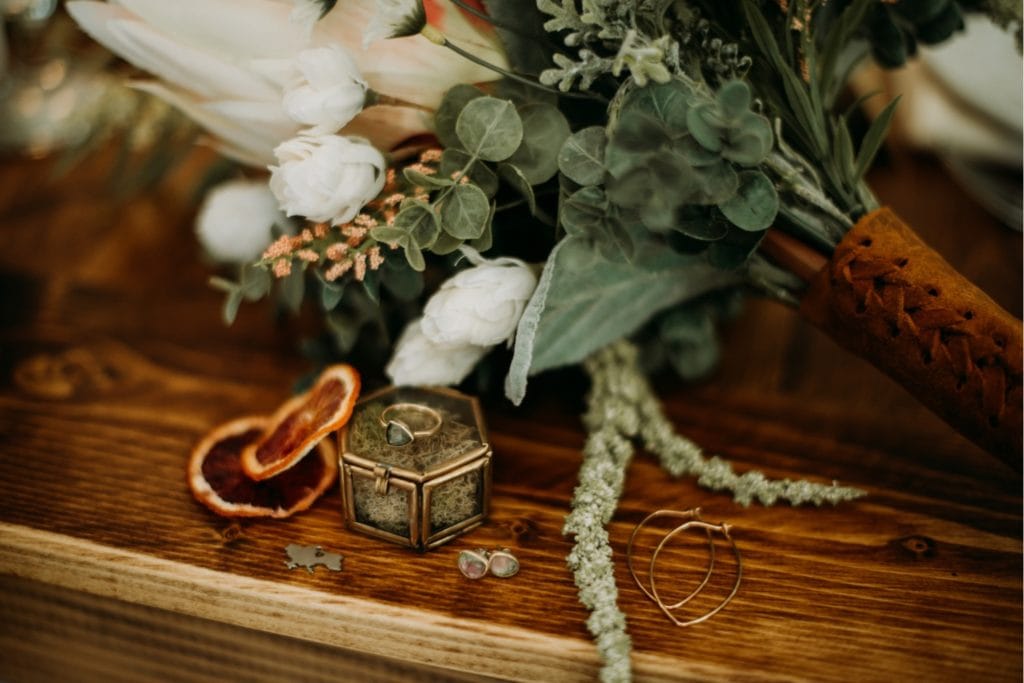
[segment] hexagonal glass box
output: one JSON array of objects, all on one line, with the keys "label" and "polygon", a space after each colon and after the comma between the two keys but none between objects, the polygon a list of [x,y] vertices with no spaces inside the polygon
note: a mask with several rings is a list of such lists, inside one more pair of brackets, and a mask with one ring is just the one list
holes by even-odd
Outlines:
[{"label": "hexagonal glass box", "polygon": [[433,387],[388,387],[364,397],[357,404],[346,427],[340,433],[341,488],[346,527],[422,551],[434,548],[479,525],[488,513],[491,482],[491,452],[478,400],[453,390]]}]

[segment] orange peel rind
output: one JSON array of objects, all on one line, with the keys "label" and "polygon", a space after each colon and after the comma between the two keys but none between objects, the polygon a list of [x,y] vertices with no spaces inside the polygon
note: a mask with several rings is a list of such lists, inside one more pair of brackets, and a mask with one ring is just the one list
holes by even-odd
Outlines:
[{"label": "orange peel rind", "polygon": [[284,518],[307,509],[331,486],[337,476],[338,466],[335,450],[328,439],[319,442],[306,457],[291,465],[287,471],[265,481],[254,481],[244,473],[241,462],[241,453],[248,446],[258,442],[271,422],[270,418],[262,416],[250,416],[236,419],[215,428],[200,441],[192,451],[187,472],[190,489],[197,500],[217,514],[226,517],[257,517]]},{"label": "orange peel rind", "polygon": [[302,461],[304,456],[327,436],[345,424],[350,417],[360,390],[360,375],[351,365],[337,364],[325,369],[310,390],[285,402],[270,419],[262,436],[243,448],[240,459],[242,469],[249,478],[260,481],[279,476]]}]

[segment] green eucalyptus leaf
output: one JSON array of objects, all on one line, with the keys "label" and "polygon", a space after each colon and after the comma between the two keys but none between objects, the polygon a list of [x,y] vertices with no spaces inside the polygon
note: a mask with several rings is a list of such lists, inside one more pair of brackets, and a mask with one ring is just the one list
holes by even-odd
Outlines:
[{"label": "green eucalyptus leaf", "polygon": [[425,260],[421,250],[414,240],[409,240],[405,246],[404,253],[409,266],[414,270],[420,272],[425,271]]},{"label": "green eucalyptus leaf", "polygon": [[712,152],[719,152],[722,148],[722,140],[724,133],[724,125],[715,112],[714,103],[703,103],[690,108],[687,117],[687,126],[690,133],[697,142],[706,149]]},{"label": "green eucalyptus leaf", "polygon": [[502,163],[498,165],[499,175],[518,193],[526,200],[531,214],[536,215],[536,199],[530,182],[526,177],[524,172],[516,166],[510,163]]},{"label": "green eucalyptus leaf", "polygon": [[485,96],[473,100],[465,105],[456,122],[456,134],[467,152],[486,161],[502,161],[509,158],[519,146],[523,137],[523,129],[522,122],[511,101]]},{"label": "green eucalyptus leaf", "polygon": [[608,201],[602,188],[595,186],[588,186],[582,188],[560,202],[559,211],[559,220],[568,235],[592,236],[596,226],[608,212]]},{"label": "green eucalyptus leaf", "polygon": [[744,81],[733,79],[721,86],[716,95],[716,100],[720,111],[726,120],[737,119],[749,110],[751,102],[751,93],[748,85]]},{"label": "green eucalyptus leaf", "polygon": [[438,175],[445,178],[450,178],[468,165],[469,169],[467,175],[472,183],[478,186],[488,197],[492,197],[497,193],[499,186],[499,181],[497,176],[487,164],[481,161],[473,161],[472,156],[463,151],[454,149],[446,149],[442,154]]},{"label": "green eucalyptus leaf", "polygon": [[453,237],[464,240],[478,238],[483,234],[490,211],[490,203],[486,195],[479,188],[472,184],[460,184],[451,188],[440,207],[440,219],[443,230]]},{"label": "green eucalyptus leaf", "polygon": [[368,270],[361,281],[362,289],[374,306],[380,306],[380,293],[379,295],[380,284],[379,271]]},{"label": "green eucalyptus leaf", "polygon": [[520,111],[524,131],[522,143],[508,161],[520,170],[522,175],[530,185],[537,185],[547,181],[558,172],[558,152],[571,133],[568,121],[558,108],[549,104],[536,103],[524,106]]},{"label": "green eucalyptus leaf", "polygon": [[594,351],[633,332],[658,312],[715,289],[737,284],[739,275],[710,266],[702,257],[682,255],[650,239],[638,245],[632,262],[615,263],[603,258],[591,241],[578,237],[566,237],[550,254],[538,285],[519,322],[513,358],[506,384],[506,395],[518,405],[525,395],[527,376],[549,368],[578,363]]},{"label": "green eucalyptus leaf", "polygon": [[581,185],[598,185],[605,175],[604,158],[607,139],[603,128],[599,126],[593,126],[576,132],[566,140],[559,152],[557,160],[559,170],[570,179]]},{"label": "green eucalyptus leaf", "polygon": [[678,81],[672,81],[662,84],[652,84],[634,91],[627,99],[622,108],[624,115],[632,111],[642,112],[655,118],[662,123],[670,130],[677,132],[685,132],[687,128],[687,115],[690,107],[688,99],[690,95],[688,88]]},{"label": "green eucalyptus leaf", "polygon": [[454,252],[463,244],[463,240],[452,236],[446,232],[442,232],[430,249],[434,253],[440,255],[446,255]]},{"label": "green eucalyptus leaf", "polygon": [[722,157],[732,162],[747,166],[753,166],[761,163],[771,150],[774,141],[774,137],[770,124],[766,118],[752,112],[748,112],[738,119],[736,127],[728,133],[721,153]]},{"label": "green eucalyptus leaf", "polygon": [[611,261],[618,261],[623,260],[627,262],[632,261],[636,252],[635,242],[631,233],[619,218],[614,215],[607,215],[602,222],[604,237],[602,254]]},{"label": "green eucalyptus leaf", "polygon": [[376,241],[386,244],[394,244],[405,245],[409,239],[409,234],[404,230],[393,226],[385,225],[381,225],[371,229],[370,233],[370,237]]},{"label": "green eucalyptus leaf", "polygon": [[743,230],[751,232],[763,231],[772,225],[779,210],[779,198],[772,181],[760,171],[747,170],[739,174],[739,186],[734,196],[719,204],[719,208],[732,224]]},{"label": "green eucalyptus leaf", "polygon": [[688,237],[704,242],[712,242],[724,238],[729,231],[729,223],[715,216],[715,212],[706,207],[688,206],[682,208],[677,216],[675,230]]},{"label": "green eucalyptus leaf", "polygon": [[493,228],[494,218],[496,207],[492,202],[484,233],[480,237],[469,242],[470,246],[480,252],[486,252],[493,246]]},{"label": "green eucalyptus leaf", "polygon": [[485,96],[484,92],[473,86],[465,84],[458,84],[446,92],[434,117],[435,133],[444,148],[457,148],[462,144],[456,133],[456,123],[460,114],[468,103],[473,100]]},{"label": "green eucalyptus leaf", "polygon": [[410,198],[406,198],[402,203],[399,211],[395,217],[393,225],[409,235],[409,244],[413,243],[421,249],[430,247],[440,234],[441,229],[437,214],[430,205],[422,201]]},{"label": "green eucalyptus leaf", "polygon": [[414,185],[422,187],[435,189],[448,187],[454,184],[454,181],[446,177],[439,175],[428,175],[408,167],[403,170],[403,174],[407,181]]},{"label": "green eucalyptus leaf", "polygon": [[695,201],[699,204],[719,204],[734,196],[739,187],[739,175],[731,165],[723,161],[694,169],[700,188],[699,196]]}]

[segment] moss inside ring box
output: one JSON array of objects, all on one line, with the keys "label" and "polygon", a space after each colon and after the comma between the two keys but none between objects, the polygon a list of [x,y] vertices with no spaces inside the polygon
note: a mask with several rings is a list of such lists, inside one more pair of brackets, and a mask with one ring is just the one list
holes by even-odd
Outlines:
[{"label": "moss inside ring box", "polygon": [[[423,551],[440,545],[479,525],[488,513],[491,479],[491,453],[479,404],[475,398],[443,388],[389,387],[369,395],[358,402],[346,427],[340,433],[341,488],[346,527]],[[396,419],[412,438],[392,438]]]}]

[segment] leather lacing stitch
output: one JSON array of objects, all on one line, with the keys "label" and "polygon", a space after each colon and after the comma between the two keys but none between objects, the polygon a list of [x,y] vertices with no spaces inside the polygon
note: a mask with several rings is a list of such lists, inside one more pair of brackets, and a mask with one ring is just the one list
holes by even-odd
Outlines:
[{"label": "leather lacing stitch", "polygon": [[940,304],[941,292],[937,286],[922,286],[903,276],[903,269],[910,263],[908,258],[884,259],[871,253],[872,239],[864,236],[833,261],[832,280],[834,286],[841,280],[849,286],[857,303],[855,311],[861,315],[877,309],[888,324],[893,339],[908,333],[917,342],[923,365],[946,362],[956,375],[955,391],[961,392],[974,376],[981,389],[982,404],[991,428],[998,428],[1004,415],[1008,398],[1021,383],[1021,376],[1008,366],[1005,349],[1007,341],[999,337],[979,336],[968,328],[968,322],[975,317],[974,311],[956,311]]}]

